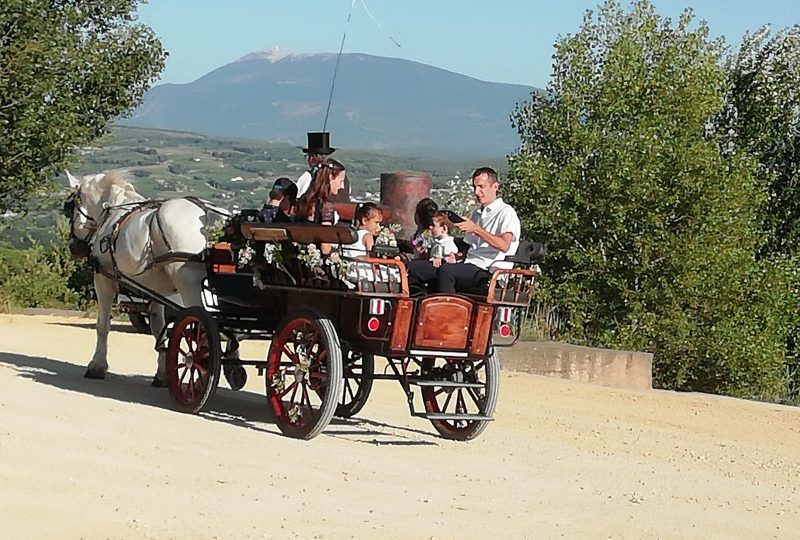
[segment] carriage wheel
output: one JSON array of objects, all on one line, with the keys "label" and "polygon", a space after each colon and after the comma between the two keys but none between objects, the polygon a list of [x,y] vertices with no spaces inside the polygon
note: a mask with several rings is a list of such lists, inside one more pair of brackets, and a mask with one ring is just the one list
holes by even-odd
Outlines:
[{"label": "carriage wheel", "polygon": [[220,375],[221,357],[220,338],[216,322],[202,307],[194,306],[181,311],[178,315],[170,336],[166,358],[166,366],[170,393],[178,408],[183,412],[194,413],[201,411],[211,398],[216,390]]},{"label": "carriage wheel", "polygon": [[310,439],[318,435],[328,424],[333,416],[341,392],[342,376],[342,359],[338,336],[331,321],[310,310],[301,310],[285,316],[271,342],[267,360],[266,381],[267,395],[276,424],[285,435],[296,438]]},{"label": "carriage wheel", "polygon": [[371,353],[363,353],[354,351],[347,345],[342,343],[343,371],[342,389],[335,413],[336,417],[347,418],[352,417],[360,411],[366,403],[373,385],[374,357]]},{"label": "carriage wheel", "polygon": [[[467,361],[426,358],[422,362],[421,375],[452,383],[480,383],[483,387],[426,386],[421,389],[426,413],[440,413],[491,417],[496,406],[499,388],[499,360],[494,349],[484,361]],[[474,439],[484,431],[490,420],[438,419],[431,419],[432,426],[446,439],[465,441]]]}]

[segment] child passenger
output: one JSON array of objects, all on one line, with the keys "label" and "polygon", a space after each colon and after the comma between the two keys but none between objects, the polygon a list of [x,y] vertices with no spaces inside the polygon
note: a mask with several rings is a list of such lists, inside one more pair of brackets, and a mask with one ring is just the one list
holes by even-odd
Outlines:
[{"label": "child passenger", "polygon": [[447,212],[436,212],[432,218],[432,222],[429,229],[432,237],[432,244],[429,250],[429,259],[434,268],[439,268],[443,262],[456,263],[455,255],[459,252],[453,238],[449,233],[450,225]]},{"label": "child passenger", "polygon": [[[351,258],[369,256],[375,244],[375,239],[380,235],[383,216],[380,208],[374,203],[364,203],[358,207],[353,220],[357,225],[357,241],[343,248],[343,256]],[[367,283],[376,288],[390,282],[400,283],[400,273],[396,267],[387,268],[385,264],[383,265],[365,262],[352,261],[348,263],[347,280],[351,288],[355,288],[358,282]]]},{"label": "child passenger", "polygon": [[358,206],[354,217],[354,221],[356,225],[358,240],[353,244],[346,246],[343,250],[344,255],[351,258],[368,255],[374,246],[376,237],[380,234],[382,221],[382,213],[379,207],[374,203],[368,202]]}]

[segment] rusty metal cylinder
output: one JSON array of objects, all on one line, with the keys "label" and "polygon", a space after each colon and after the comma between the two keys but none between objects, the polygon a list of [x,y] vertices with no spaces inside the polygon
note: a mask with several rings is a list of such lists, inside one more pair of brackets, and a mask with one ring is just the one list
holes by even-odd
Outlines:
[{"label": "rusty metal cylinder", "polygon": [[392,209],[392,217],[388,222],[401,224],[402,230],[397,234],[401,238],[410,238],[416,230],[414,216],[417,203],[422,199],[430,196],[432,181],[430,174],[418,172],[398,172],[394,173],[382,173],[380,179],[380,202]]}]

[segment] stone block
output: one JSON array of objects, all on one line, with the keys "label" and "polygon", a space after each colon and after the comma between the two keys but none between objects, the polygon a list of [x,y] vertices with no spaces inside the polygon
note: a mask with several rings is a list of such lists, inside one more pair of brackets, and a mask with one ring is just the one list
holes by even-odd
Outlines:
[{"label": "stone block", "polygon": [[641,389],[652,389],[652,354],[641,352],[605,349],[573,345],[557,342],[518,342],[513,348],[498,348],[502,370],[523,372],[618,387]]}]

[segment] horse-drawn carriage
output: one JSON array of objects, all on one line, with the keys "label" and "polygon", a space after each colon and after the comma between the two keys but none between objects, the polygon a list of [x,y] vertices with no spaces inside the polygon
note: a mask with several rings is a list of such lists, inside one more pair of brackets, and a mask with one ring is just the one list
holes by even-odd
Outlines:
[{"label": "horse-drawn carriage", "polygon": [[[492,416],[498,396],[499,362],[495,348],[515,343],[523,313],[528,309],[535,271],[526,268],[495,271],[487,291],[453,295],[410,295],[403,262],[390,258],[359,257],[336,266],[322,262],[317,267],[305,257],[309,246],[352,244],[357,238],[350,227],[292,224],[240,223],[239,231],[254,253],[272,253],[273,257],[261,258],[258,268],[241,271],[229,243],[207,250],[208,288],[217,300],[213,313],[194,306],[179,313],[171,332],[167,354],[168,386],[178,406],[189,413],[202,410],[214,393],[222,367],[256,366],[265,376],[269,408],[281,432],[292,437],[311,438],[321,433],[334,415],[348,417],[358,412],[365,404],[375,379],[399,380],[412,415],[429,419],[442,437],[466,441],[482,433]],[[221,341],[228,341],[228,349],[236,347],[236,336],[253,333],[266,334],[272,339],[266,359],[251,361],[222,353]],[[342,274],[345,265],[360,267],[354,284]],[[387,373],[375,371],[375,356],[385,357]],[[283,255],[279,261],[273,255],[277,247]],[[422,403],[415,400],[417,388]]]},{"label": "horse-drawn carriage", "polygon": [[[88,196],[93,191],[114,194],[115,182],[94,185],[85,180],[71,200],[72,230],[76,240],[90,243],[97,271],[98,309],[98,344],[86,375],[95,378],[105,377],[107,322],[114,291],[108,285],[123,286],[160,305],[162,321],[164,307],[177,311],[174,323],[164,325],[157,340],[160,351],[158,376],[163,376],[180,411],[195,413],[202,411],[214,394],[223,371],[234,390],[244,386],[247,366],[255,366],[264,377],[269,410],[280,430],[288,436],[309,439],[321,433],[335,415],[349,418],[366,404],[374,380],[391,379],[400,382],[412,415],[428,419],[444,438],[467,441],[479,435],[491,420],[498,399],[499,367],[497,347],[514,345],[530,302],[536,273],[529,260],[516,260],[517,268],[494,271],[487,288],[459,294],[426,294],[409,290],[404,262],[393,257],[341,257],[341,248],[358,240],[352,227],[316,225],[308,223],[264,224],[237,218],[228,228],[238,242],[208,245],[202,255],[177,262],[175,245],[190,245],[191,237],[170,236],[167,221],[169,213],[149,215],[126,202],[115,206],[108,195]],[[266,359],[249,360],[238,357],[238,343],[245,335],[271,339]],[[122,243],[132,253],[136,241],[150,246],[141,257],[124,254],[147,280],[118,267],[127,260],[114,247]],[[138,235],[125,239],[123,225],[139,218],[143,226],[129,225]],[[169,299],[163,291],[178,290],[187,309]],[[332,256],[320,257],[322,245],[332,246]],[[141,231],[165,236],[142,241]],[[376,357],[386,358],[384,369],[376,369]],[[202,291],[190,288],[202,281]],[[160,245],[171,249],[159,255]],[[182,216],[193,207],[185,205]]]}]

